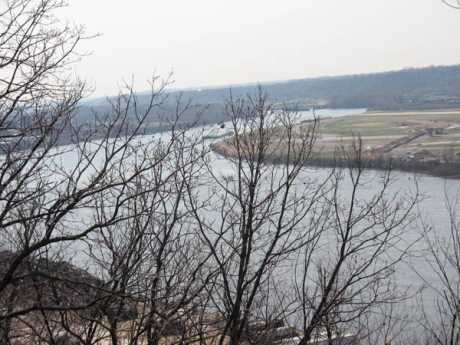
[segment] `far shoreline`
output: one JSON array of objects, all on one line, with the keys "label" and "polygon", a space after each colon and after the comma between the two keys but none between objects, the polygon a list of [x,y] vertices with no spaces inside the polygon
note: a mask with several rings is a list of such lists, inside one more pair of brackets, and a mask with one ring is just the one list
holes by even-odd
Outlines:
[{"label": "far shoreline", "polygon": [[[432,177],[456,180],[460,180],[460,163],[454,163],[450,165],[444,164],[431,164],[421,163],[419,166],[415,167],[402,164],[396,160],[383,159],[375,160],[367,159],[363,161],[365,168],[372,170],[384,171],[389,169],[393,171],[397,171],[405,173],[412,173],[421,174]],[[305,167],[326,168],[330,168],[339,167],[337,168],[354,167],[350,165],[350,161],[337,159],[338,160],[316,158],[309,160]],[[218,143],[210,145],[211,150],[216,154],[226,159],[234,158],[237,156],[226,154],[222,149]],[[283,156],[270,156],[266,157],[268,163],[275,165],[283,164]],[[452,173],[454,171],[457,173]]]}]

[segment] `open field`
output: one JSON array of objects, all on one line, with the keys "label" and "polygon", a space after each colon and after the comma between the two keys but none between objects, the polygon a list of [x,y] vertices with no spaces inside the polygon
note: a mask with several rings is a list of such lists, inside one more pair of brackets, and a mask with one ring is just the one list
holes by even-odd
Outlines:
[{"label": "open field", "polygon": [[[374,168],[382,168],[385,162],[393,162],[393,167],[397,169],[422,172],[441,176],[460,177],[460,110],[438,111],[407,112],[369,112],[365,114],[321,119],[313,152],[314,164],[323,163],[333,161],[338,147],[349,147],[358,136],[362,139],[364,157]],[[215,150],[225,155],[231,154],[231,139],[214,146]],[[298,134],[304,133],[311,124],[307,122],[297,126]],[[280,149],[274,152],[275,159],[283,156],[283,145],[279,145]]]},{"label": "open field", "polygon": [[[419,155],[421,159],[433,159],[449,152],[460,153],[460,111],[441,111],[437,112],[431,111],[420,112],[380,113],[368,113],[361,115],[351,116],[335,119],[327,119],[320,124],[320,133],[318,141],[318,146],[333,146],[338,143],[351,141],[353,136],[361,136],[366,151],[381,153],[397,158],[411,159],[413,155]],[[332,142],[332,145],[323,144]]]}]

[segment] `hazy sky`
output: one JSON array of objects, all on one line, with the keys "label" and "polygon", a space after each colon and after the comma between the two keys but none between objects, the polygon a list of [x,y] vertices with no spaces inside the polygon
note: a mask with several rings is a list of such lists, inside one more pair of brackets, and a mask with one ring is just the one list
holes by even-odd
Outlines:
[{"label": "hazy sky", "polygon": [[443,5],[440,0],[212,0],[171,0],[163,1],[141,0],[70,0],[70,6],[64,16],[79,24],[85,25],[89,33],[101,33],[101,36],[83,44],[80,50],[89,50],[93,53],[78,64],[76,72],[96,88],[95,96],[114,94],[121,79],[134,76],[138,89],[146,89],[144,82],[154,72],[164,75],[174,71],[175,87],[186,87],[230,84],[321,76],[382,71],[413,66],[460,64],[460,12]]}]

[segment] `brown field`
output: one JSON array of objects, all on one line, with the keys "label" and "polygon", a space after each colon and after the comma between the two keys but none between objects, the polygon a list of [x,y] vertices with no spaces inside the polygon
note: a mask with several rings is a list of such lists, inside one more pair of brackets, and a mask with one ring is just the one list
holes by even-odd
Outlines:
[{"label": "brown field", "polygon": [[317,150],[332,151],[339,145],[348,145],[358,136],[362,138],[364,150],[376,154],[404,160],[416,159],[420,161],[437,159],[441,161],[448,159],[446,155],[453,156],[449,159],[460,159],[460,110],[455,111],[431,111],[390,113],[378,112],[368,113],[361,115],[327,119],[321,122],[317,143]]}]

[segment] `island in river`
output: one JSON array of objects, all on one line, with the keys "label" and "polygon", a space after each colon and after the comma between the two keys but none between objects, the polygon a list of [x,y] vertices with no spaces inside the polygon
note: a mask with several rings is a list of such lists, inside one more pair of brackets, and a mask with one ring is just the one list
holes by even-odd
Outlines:
[{"label": "island in river", "polygon": [[[418,172],[443,177],[460,178],[460,110],[428,110],[424,111],[398,112],[368,112],[358,115],[352,115],[335,118],[324,117],[320,119],[313,151],[308,163],[315,166],[327,166],[349,164],[337,156],[337,149],[350,147],[356,139],[361,137],[363,156],[368,167],[378,169],[387,168],[390,163],[392,168],[405,171]],[[229,157],[237,155],[233,143],[233,137],[215,143],[211,146],[214,151],[224,156]],[[277,145],[277,149],[270,152],[269,159],[273,162],[282,161],[285,154],[282,145]],[[311,127],[311,121],[305,121],[296,125],[295,133],[300,136]]]}]

